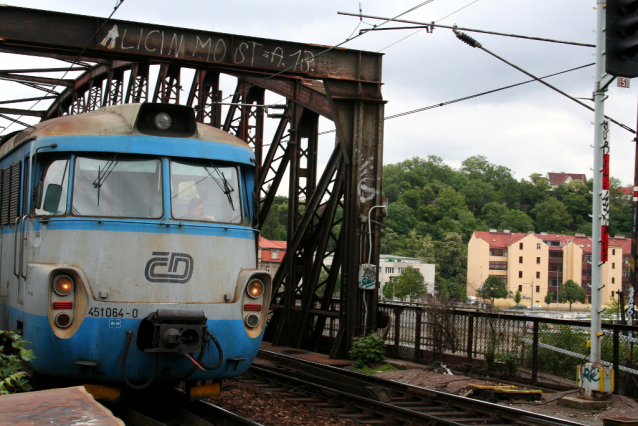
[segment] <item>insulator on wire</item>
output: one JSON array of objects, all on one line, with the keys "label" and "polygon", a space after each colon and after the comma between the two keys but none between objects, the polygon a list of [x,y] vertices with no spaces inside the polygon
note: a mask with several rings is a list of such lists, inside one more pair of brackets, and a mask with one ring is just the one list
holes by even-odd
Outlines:
[{"label": "insulator on wire", "polygon": [[284,114],[267,114],[267,117],[270,118],[284,118],[288,115]]},{"label": "insulator on wire", "polygon": [[274,104],[272,105],[268,105],[267,108],[272,109],[284,109],[288,106],[285,104]]},{"label": "insulator on wire", "polygon": [[459,39],[470,46],[475,48],[478,47],[482,47],[481,44],[470,36],[457,30],[454,26],[453,31],[457,37]]}]

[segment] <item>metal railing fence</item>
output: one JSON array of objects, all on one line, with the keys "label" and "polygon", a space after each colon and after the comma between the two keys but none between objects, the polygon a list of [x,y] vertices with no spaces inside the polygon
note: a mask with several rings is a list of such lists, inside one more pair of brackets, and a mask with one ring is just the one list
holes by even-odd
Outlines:
[{"label": "metal railing fence", "polygon": [[[461,309],[453,309],[440,305],[402,305],[380,302],[378,308],[390,317],[390,322],[384,333],[387,356],[401,358],[420,363],[441,361],[514,371],[520,376],[527,377],[532,384],[542,381],[575,384],[576,376],[576,366],[588,361],[589,355],[589,321],[556,319],[538,316],[494,313]],[[632,394],[638,387],[638,326],[602,323],[603,335],[601,347],[602,362],[615,370],[615,393]]]}]

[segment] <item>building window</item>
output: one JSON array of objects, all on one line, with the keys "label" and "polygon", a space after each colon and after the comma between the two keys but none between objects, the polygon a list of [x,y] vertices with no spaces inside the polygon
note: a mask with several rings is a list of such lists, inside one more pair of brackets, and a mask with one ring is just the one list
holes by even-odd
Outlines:
[{"label": "building window", "polygon": [[503,249],[490,249],[490,256],[499,256],[506,257],[507,255],[507,250]]},{"label": "building window", "polygon": [[615,263],[612,263],[612,269],[615,269]]},{"label": "building window", "polygon": [[522,285],[519,285],[518,287],[518,291],[521,292],[522,292]]},{"label": "building window", "polygon": [[592,255],[590,254],[586,254],[588,255],[583,255],[583,262],[587,262],[591,263],[592,257]]},{"label": "building window", "polygon": [[386,267],[385,270],[386,268],[385,272],[388,273],[394,273],[394,267]]},{"label": "building window", "polygon": [[507,268],[507,262],[503,261],[490,261],[489,264],[489,269],[492,270],[506,270]]},{"label": "building window", "polygon": [[623,269],[622,273],[622,277],[630,277],[630,273],[631,273],[630,269]]},{"label": "building window", "polygon": [[521,256],[519,256],[519,263],[522,264],[523,262],[523,257]]},{"label": "building window", "polygon": [[536,258],[536,263],[539,264],[541,263],[541,258],[539,257]]},{"label": "building window", "polygon": [[519,249],[522,250],[523,250],[523,243],[519,243]]},{"label": "building window", "polygon": [[519,278],[523,278],[523,271],[519,271]]},{"label": "building window", "polygon": [[537,250],[541,250],[541,245],[539,242],[537,245]]},{"label": "building window", "polygon": [[540,293],[540,286],[536,286],[536,292],[539,293]]},{"label": "building window", "polygon": [[562,272],[562,264],[550,264],[549,267],[549,271],[554,272]]},{"label": "building window", "polygon": [[536,278],[539,279],[540,279],[540,272],[537,271],[536,274]]},{"label": "building window", "polygon": [[550,286],[557,287],[561,287],[562,285],[562,277],[549,277],[548,285]]},{"label": "building window", "polygon": [[398,268],[398,271],[400,274],[403,273],[406,268]]},{"label": "building window", "polygon": [[615,249],[612,249],[612,255],[615,255],[616,253]]},{"label": "building window", "polygon": [[583,268],[582,271],[582,275],[585,276],[591,276],[591,272],[592,272],[591,268]]},{"label": "building window", "polygon": [[558,258],[562,259],[563,257],[563,252],[561,251],[550,251],[549,256],[551,258]]},{"label": "building window", "polygon": [[503,283],[507,284],[507,276],[505,275],[490,275],[490,277],[497,277],[503,281]]},{"label": "building window", "polygon": [[612,284],[615,284],[615,279],[613,276],[611,279]]},{"label": "building window", "polygon": [[267,267],[265,268],[266,272],[270,272],[270,267]]},{"label": "building window", "polygon": [[615,293],[613,290],[611,293],[611,297],[614,298],[615,297]]},{"label": "building window", "polygon": [[271,250],[271,259],[274,260],[279,260],[279,250]]}]

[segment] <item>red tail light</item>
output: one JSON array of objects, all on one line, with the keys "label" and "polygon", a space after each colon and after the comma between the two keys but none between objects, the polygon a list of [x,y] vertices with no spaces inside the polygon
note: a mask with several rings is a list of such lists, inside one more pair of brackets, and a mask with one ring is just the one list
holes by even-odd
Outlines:
[{"label": "red tail light", "polygon": [[261,311],[262,307],[262,305],[258,304],[245,304],[244,306],[244,310],[247,311]]},{"label": "red tail light", "polygon": [[73,309],[73,302],[53,302],[52,306],[53,310],[68,310]]}]

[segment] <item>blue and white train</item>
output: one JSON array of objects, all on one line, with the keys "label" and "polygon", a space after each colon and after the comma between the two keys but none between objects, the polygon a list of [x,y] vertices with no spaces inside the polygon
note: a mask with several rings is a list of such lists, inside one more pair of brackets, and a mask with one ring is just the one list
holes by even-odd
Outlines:
[{"label": "blue and white train", "polygon": [[257,230],[253,227],[255,163],[253,151],[241,140],[218,129],[196,123],[193,108],[176,105],[144,103],[104,107],[96,112],[55,118],[0,139],[0,329],[18,331],[34,350],[33,370],[44,375],[144,388],[157,381],[209,382],[218,392],[220,379],[241,374],[250,366],[259,348],[270,302],[271,280],[269,273],[257,269]]}]

